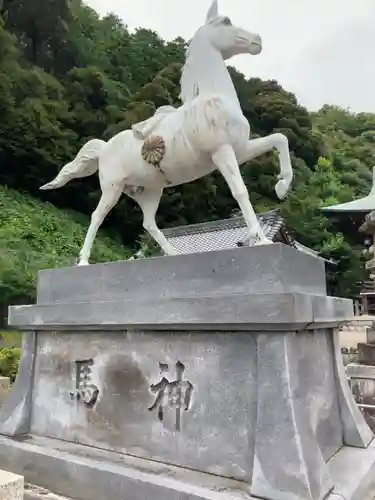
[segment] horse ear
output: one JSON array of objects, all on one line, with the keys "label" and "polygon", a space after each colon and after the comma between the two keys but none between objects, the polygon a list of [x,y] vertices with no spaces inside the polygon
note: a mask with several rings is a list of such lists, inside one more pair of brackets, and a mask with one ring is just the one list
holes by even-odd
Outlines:
[{"label": "horse ear", "polygon": [[217,0],[213,0],[213,1],[208,11],[206,19],[206,23],[210,23],[209,22],[217,17],[218,17],[218,2]]}]

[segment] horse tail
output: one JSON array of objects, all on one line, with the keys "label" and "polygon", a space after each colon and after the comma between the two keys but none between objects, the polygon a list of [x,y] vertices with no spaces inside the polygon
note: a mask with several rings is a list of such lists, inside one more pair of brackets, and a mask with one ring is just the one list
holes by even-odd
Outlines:
[{"label": "horse tail", "polygon": [[89,141],[82,147],[73,161],[65,165],[54,179],[50,182],[40,187],[40,190],[50,190],[59,188],[67,184],[71,180],[77,178],[81,178],[93,175],[99,169],[99,156],[106,143],[105,141],[98,139],[94,139]]}]

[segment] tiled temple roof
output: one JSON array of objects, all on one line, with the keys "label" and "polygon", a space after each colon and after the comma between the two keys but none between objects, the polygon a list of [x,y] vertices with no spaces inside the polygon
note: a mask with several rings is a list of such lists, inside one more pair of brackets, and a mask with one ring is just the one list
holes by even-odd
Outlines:
[{"label": "tiled temple roof", "polygon": [[[180,226],[163,230],[163,233],[168,240],[180,254],[230,249],[251,244],[248,238],[248,231],[243,216],[236,215],[227,219],[184,226]],[[284,221],[278,209],[257,214],[258,219],[267,237],[274,241],[281,241],[292,246],[305,253],[320,258],[318,252],[306,247],[293,239],[288,233],[285,227]]]},{"label": "tiled temple roof", "polygon": [[[247,237],[248,234],[246,225],[242,216],[236,216],[228,219],[176,227],[164,230],[163,232],[166,237],[179,253],[192,253],[206,251],[234,248],[241,245]],[[282,224],[282,220],[280,215],[276,210],[258,214],[258,218],[267,236],[272,240]]]}]

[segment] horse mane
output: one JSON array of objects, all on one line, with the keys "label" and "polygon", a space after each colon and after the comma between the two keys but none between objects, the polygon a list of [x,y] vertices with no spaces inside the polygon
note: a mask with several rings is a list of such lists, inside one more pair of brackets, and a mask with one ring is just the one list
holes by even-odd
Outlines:
[{"label": "horse mane", "polygon": [[205,35],[203,25],[196,33],[190,42],[186,52],[186,60],[182,70],[180,81],[181,90],[180,95],[180,99],[184,103],[194,100],[199,95],[203,93],[209,94],[223,92],[237,100],[236,92],[225,62],[220,52],[215,49]]},{"label": "horse mane", "polygon": [[180,81],[181,90],[180,94],[180,98],[183,103],[193,100],[197,96],[199,95],[198,74],[203,74],[204,70],[201,59],[204,58],[199,58],[200,63],[198,68],[195,60],[194,62],[194,56],[197,50],[197,46],[198,44],[196,38],[197,34],[191,39],[186,52],[186,57],[184,67],[183,65]]},{"label": "horse mane", "polygon": [[227,72],[225,63],[220,53],[216,51],[202,33],[202,28],[200,28],[191,40],[186,52],[186,60],[183,67],[180,81],[181,89],[180,98],[183,103],[191,101],[203,91],[214,87],[215,77],[215,72],[208,70],[210,63],[214,63],[215,67],[221,62]]}]

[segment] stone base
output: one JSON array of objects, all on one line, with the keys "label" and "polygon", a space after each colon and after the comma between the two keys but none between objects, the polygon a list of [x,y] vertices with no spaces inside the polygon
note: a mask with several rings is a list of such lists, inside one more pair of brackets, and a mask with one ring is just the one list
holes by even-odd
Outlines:
[{"label": "stone base", "polygon": [[[263,497],[252,497],[249,491],[251,487],[246,483],[156,462],[47,438],[35,437],[28,437],[22,440],[0,437],[0,466],[25,475],[27,480],[41,485],[59,494],[82,500],[141,500],[155,498],[166,500],[256,500]],[[325,499],[330,500],[373,500],[375,488],[375,441],[366,450],[349,447],[342,448],[328,463],[330,474],[335,484],[335,489]],[[14,499],[21,500],[22,496],[15,496]],[[6,496],[7,500],[14,497]]]},{"label": "stone base", "polygon": [[351,388],[357,404],[360,405],[361,411],[367,423],[374,433],[375,429],[375,367],[367,364],[351,363],[346,366],[346,374],[350,381]]},{"label": "stone base", "polygon": [[375,461],[374,437],[353,399],[342,362],[337,327],[353,318],[352,301],[326,296],[323,263],[286,246],[272,245],[262,248],[126,262],[41,272],[38,281],[38,300],[35,306],[14,306],[9,310],[9,324],[25,331],[22,357],[16,383],[0,415],[0,466],[26,474],[27,480],[63,495],[84,500],[203,500],[256,499],[273,500],[321,500],[325,499],[366,500],[367,490],[375,497],[371,476]]},{"label": "stone base", "polygon": [[0,500],[23,500],[24,496],[24,481],[23,477],[7,471],[1,470],[0,473]]}]

